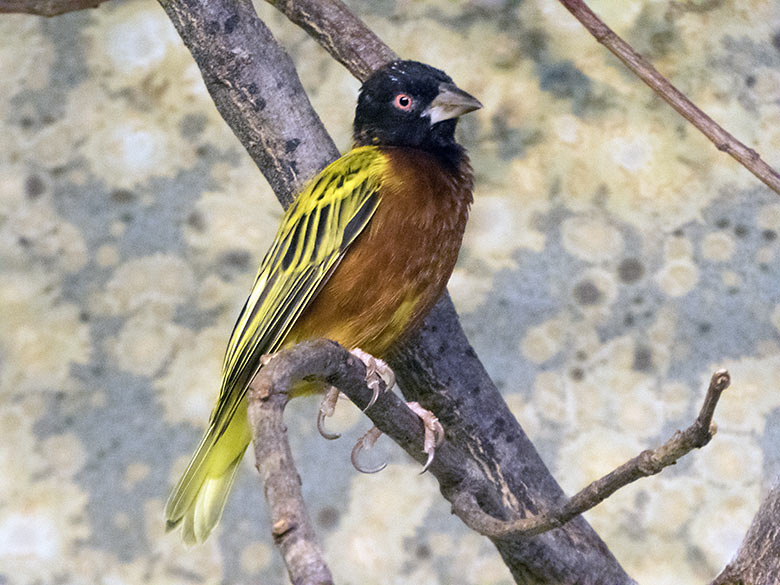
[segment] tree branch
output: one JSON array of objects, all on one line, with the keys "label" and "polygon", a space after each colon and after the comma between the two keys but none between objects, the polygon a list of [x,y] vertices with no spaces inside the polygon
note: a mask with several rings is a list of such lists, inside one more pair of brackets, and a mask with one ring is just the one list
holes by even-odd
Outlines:
[{"label": "tree branch", "polygon": [[254,160],[285,207],[306,181],[339,155],[338,150],[313,109],[296,73],[293,62],[257,15],[250,0],[209,1],[159,0],[201,70],[206,85],[220,113]]},{"label": "tree branch", "polygon": [[107,0],[0,0],[0,13],[25,13],[35,15],[51,17],[75,11],[97,7]]},{"label": "tree branch", "polygon": [[721,394],[730,384],[730,376],[726,370],[719,370],[713,374],[702,407],[696,420],[686,430],[676,432],[667,442],[657,448],[644,451],[605,476],[593,482],[561,505],[537,516],[505,522],[499,521],[482,512],[469,492],[462,492],[455,504],[456,512],[469,527],[485,535],[497,538],[526,537],[535,535],[563,525],[574,517],[591,509],[622,488],[638,479],[656,474],[671,465],[694,449],[706,446],[714,435],[716,427],[712,422],[713,415]]},{"label": "tree branch", "polygon": [[248,415],[252,430],[256,466],[262,479],[272,527],[271,531],[274,541],[279,548],[287,568],[290,580],[295,585],[333,585],[333,580],[315,536],[315,532],[301,493],[301,483],[290,449],[282,414],[289,398],[288,393],[294,382],[309,375],[306,365],[325,371],[324,365],[315,362],[302,363],[293,359],[271,361],[250,384],[248,395]]},{"label": "tree branch", "polygon": [[664,77],[645,59],[613,31],[581,0],[559,0],[572,13],[595,38],[615,55],[633,72],[681,115],[713,142],[718,149],[729,154],[774,191],[780,195],[780,174],[765,162],[756,151],[746,146],[719,125],[693,103]]},{"label": "tree branch", "polygon": [[[366,371],[363,363],[335,342],[320,339],[307,341],[274,355],[259,372],[250,386],[249,413],[258,468],[262,475],[272,520],[274,537],[284,557],[293,583],[309,569],[309,575],[328,575],[301,495],[300,482],[288,446],[282,416],[290,388],[300,380],[319,380],[342,390],[359,408],[366,408],[373,395],[366,382]],[[439,446],[430,471],[439,482],[441,492],[453,505],[453,510],[469,527],[496,540],[528,538],[560,527],[581,513],[595,506],[619,489],[639,478],[657,473],[693,449],[707,444],[713,435],[712,417],[720,395],[729,383],[728,372],[720,371],[713,375],[702,409],[696,421],[685,431],[676,433],[668,442],[653,451],[646,451],[586,488],[551,512],[506,522],[485,512],[485,508],[501,509],[502,505],[489,476],[465,453],[449,440]],[[376,426],[422,465],[426,457],[423,451],[423,428],[420,420],[393,392],[381,392],[376,402],[365,412]]]},{"label": "tree branch", "polygon": [[[349,398],[358,408],[365,409],[365,413],[378,428],[392,439],[421,465],[426,462],[427,456],[423,451],[424,428],[420,419],[399,396],[387,390],[382,380],[378,397],[372,406],[366,409],[373,396],[373,390],[367,385],[365,364],[336,342],[325,339],[313,339],[299,343],[292,347],[273,354],[256,376],[251,385],[252,393],[250,401],[259,399],[265,401],[271,393],[279,393],[285,397],[295,382],[317,380],[337,388]],[[455,446],[445,440],[437,449],[434,461],[430,467],[431,472],[450,490],[455,484],[473,483],[477,476],[469,474],[476,469],[463,454],[458,452]]]},{"label": "tree branch", "polygon": [[[367,386],[365,364],[335,342],[320,339],[306,341],[273,355],[251,382],[248,397],[248,408],[257,467],[261,475],[272,524],[272,533],[286,564],[293,584],[332,583],[332,579],[323,558],[301,493],[300,482],[291,454],[283,421],[283,411],[289,398],[289,390],[300,380],[318,380],[341,389],[359,408],[366,408],[374,392]],[[421,464],[427,459],[422,450],[424,433],[421,421],[395,393],[381,391],[379,397],[367,412],[372,421]],[[490,491],[490,483],[471,460],[445,441],[438,449],[430,470],[439,481],[443,491],[463,486]]]},{"label": "tree branch", "polygon": [[364,81],[372,72],[388,62],[399,57],[369,29],[339,0],[320,1],[316,0],[266,0],[285,15],[291,21],[302,28],[358,79]]}]

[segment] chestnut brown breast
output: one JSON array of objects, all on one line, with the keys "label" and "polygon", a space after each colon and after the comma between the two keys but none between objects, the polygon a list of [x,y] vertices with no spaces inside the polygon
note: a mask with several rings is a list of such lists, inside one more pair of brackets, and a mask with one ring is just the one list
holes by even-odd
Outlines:
[{"label": "chestnut brown breast", "polygon": [[382,151],[389,161],[381,189],[381,201],[370,223],[352,245],[323,288],[303,313],[285,340],[285,346],[316,336],[330,338],[349,348],[357,347],[380,357],[398,340],[416,326],[442,294],[457,259],[471,201],[472,174],[465,153],[458,169],[447,169],[432,155],[415,149],[383,147]]}]

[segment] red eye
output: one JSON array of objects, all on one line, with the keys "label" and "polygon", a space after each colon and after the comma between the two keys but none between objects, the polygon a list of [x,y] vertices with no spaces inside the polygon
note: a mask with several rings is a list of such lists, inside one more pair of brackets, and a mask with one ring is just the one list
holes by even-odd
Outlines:
[{"label": "red eye", "polygon": [[401,93],[396,95],[393,102],[395,107],[403,111],[411,111],[413,104],[413,100],[409,94]]}]

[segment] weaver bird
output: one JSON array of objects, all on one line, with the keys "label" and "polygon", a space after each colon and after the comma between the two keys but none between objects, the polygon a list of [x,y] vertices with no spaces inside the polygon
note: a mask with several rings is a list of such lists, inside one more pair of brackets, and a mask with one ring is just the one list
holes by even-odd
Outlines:
[{"label": "weaver bird", "polygon": [[273,242],[261,264],[253,286],[232,333],[223,362],[221,389],[205,434],[188,467],[166,504],[167,529],[182,525],[185,543],[203,542],[220,519],[239,464],[251,438],[245,398],[249,384],[261,366],[261,357],[306,339],[323,337],[380,357],[421,321],[443,292],[457,258],[472,198],[472,173],[464,149],[453,139],[458,117],[482,106],[475,98],[458,88],[444,71],[413,61],[395,61],[376,71],[361,87],[355,115],[353,148],[311,180],[287,210]]}]

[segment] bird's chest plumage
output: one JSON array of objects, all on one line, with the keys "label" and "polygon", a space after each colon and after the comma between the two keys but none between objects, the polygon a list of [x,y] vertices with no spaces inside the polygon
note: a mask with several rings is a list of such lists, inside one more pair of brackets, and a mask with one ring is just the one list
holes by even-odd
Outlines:
[{"label": "bird's chest plumage", "polygon": [[389,163],[382,183],[381,202],[369,224],[353,244],[321,291],[302,315],[285,342],[293,342],[312,337],[329,337],[348,347],[359,347],[380,357],[396,341],[417,324],[442,294],[457,259],[471,201],[471,172],[465,155],[457,170],[447,170],[432,155],[412,149],[385,148]]}]

